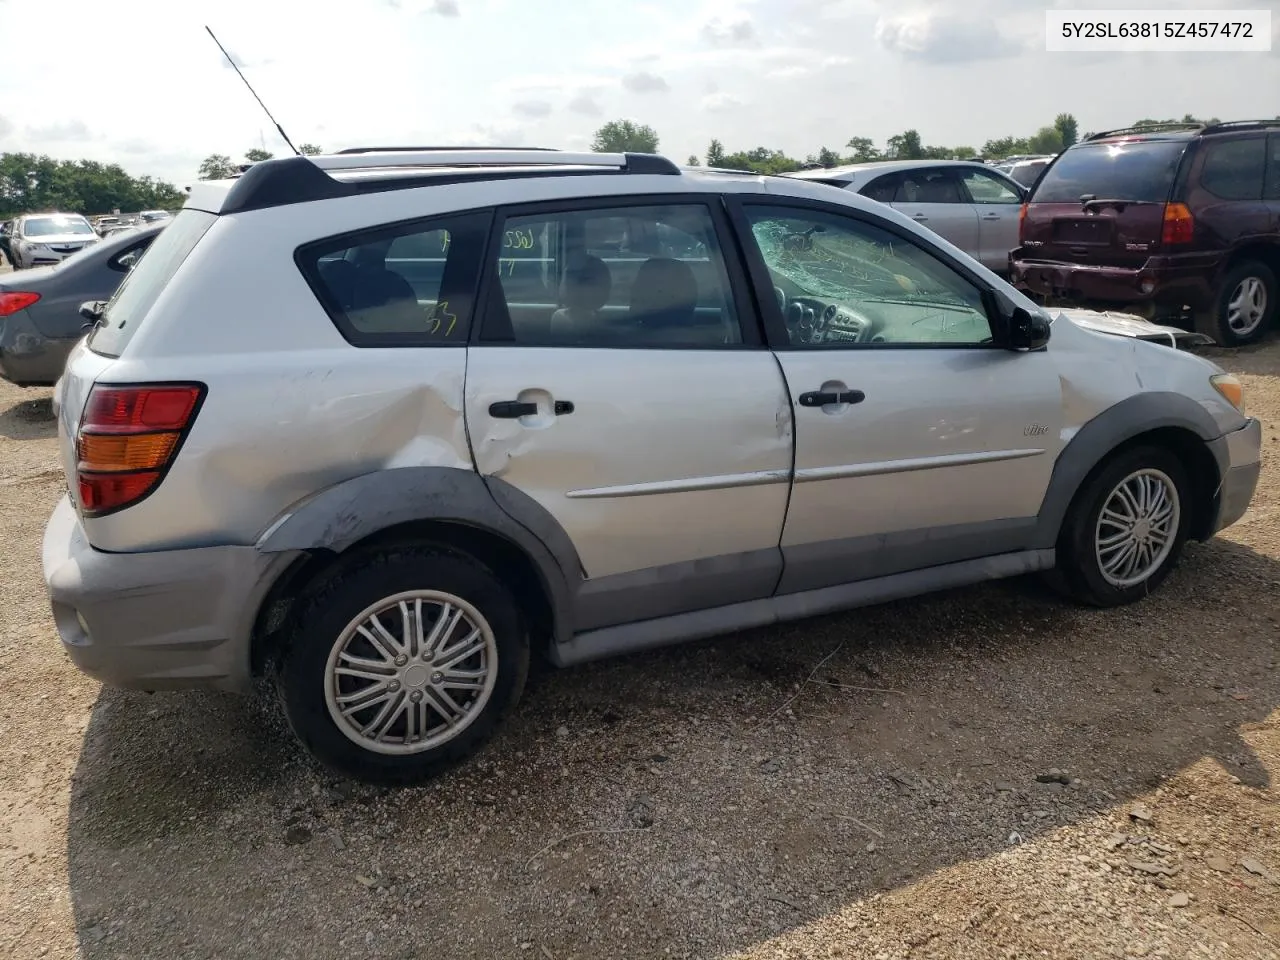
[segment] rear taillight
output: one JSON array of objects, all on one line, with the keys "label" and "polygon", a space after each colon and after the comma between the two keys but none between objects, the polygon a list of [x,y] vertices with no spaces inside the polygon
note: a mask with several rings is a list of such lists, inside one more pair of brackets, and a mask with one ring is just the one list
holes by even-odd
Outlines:
[{"label": "rear taillight", "polygon": [[128,386],[95,385],[90,391],[76,439],[78,489],[81,506],[87,515],[101,515],[137,503],[156,487],[173,460],[196,414],[205,392],[204,384],[183,383]]},{"label": "rear taillight", "polygon": [[1018,228],[1018,241],[1020,245],[1025,241],[1025,226],[1028,209],[1028,204],[1024,202],[1021,206],[1019,215]]},{"label": "rear taillight", "polygon": [[1162,236],[1162,245],[1172,245],[1189,243],[1193,240],[1194,226],[1194,218],[1186,205],[1181,203],[1166,203],[1164,210]]},{"label": "rear taillight", "polygon": [[9,316],[36,303],[41,297],[40,293],[21,291],[6,291],[0,293],[0,318]]}]

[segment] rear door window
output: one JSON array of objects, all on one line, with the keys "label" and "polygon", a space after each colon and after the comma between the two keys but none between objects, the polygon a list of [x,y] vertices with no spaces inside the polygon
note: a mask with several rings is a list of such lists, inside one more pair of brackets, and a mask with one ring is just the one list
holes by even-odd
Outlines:
[{"label": "rear door window", "polygon": [[933,170],[925,169],[904,173],[894,197],[894,203],[935,203],[958,204],[968,202],[962,194],[958,180],[947,170]]},{"label": "rear door window", "polygon": [[1097,198],[1160,203],[1168,201],[1181,158],[1188,144],[1186,140],[1150,140],[1114,143],[1098,142],[1073,147],[1064,152],[1042,177],[1031,198],[1032,202],[1079,203],[1082,196],[1091,195]]},{"label": "rear door window", "polygon": [[894,174],[879,177],[873,180],[861,189],[862,195],[881,203],[892,203],[901,181],[901,177]]},{"label": "rear door window", "polygon": [[[718,348],[741,346],[744,340],[713,215],[706,203],[694,202],[653,205],[623,205],[601,200],[598,206],[573,204],[565,209],[509,217],[495,233],[503,241],[489,254],[493,277],[481,341],[529,345],[668,349],[682,347]],[[522,246],[541,255],[525,258],[530,265],[524,276],[510,267],[511,254]]]},{"label": "rear door window", "polygon": [[1212,141],[1206,144],[1200,184],[1204,189],[1220,199],[1242,201],[1259,200],[1263,197],[1266,156],[1266,139],[1262,137]]},{"label": "rear door window", "polygon": [[161,292],[217,218],[215,214],[193,209],[183,209],[155,239],[148,251],[148,255],[139,259],[134,269],[130,269],[105,308],[98,324],[91,332],[86,345],[97,354],[118,358],[141,325]]}]

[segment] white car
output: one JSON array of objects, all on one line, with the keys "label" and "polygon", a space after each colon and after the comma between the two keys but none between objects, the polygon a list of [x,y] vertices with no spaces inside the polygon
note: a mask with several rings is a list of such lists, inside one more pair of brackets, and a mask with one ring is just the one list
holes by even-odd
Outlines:
[{"label": "white car", "polygon": [[49,213],[19,217],[16,221],[10,247],[15,270],[55,264],[99,240],[99,236],[87,219],[79,214]]}]

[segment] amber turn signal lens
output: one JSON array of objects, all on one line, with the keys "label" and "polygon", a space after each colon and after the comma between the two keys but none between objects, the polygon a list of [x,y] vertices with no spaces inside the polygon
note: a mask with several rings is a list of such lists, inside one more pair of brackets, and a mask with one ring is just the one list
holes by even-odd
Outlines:
[{"label": "amber turn signal lens", "polygon": [[165,465],[179,437],[177,432],[142,434],[80,434],[77,446],[78,470],[88,472],[121,472],[159,469]]},{"label": "amber turn signal lens", "polygon": [[1221,374],[1210,377],[1210,382],[1219,393],[1240,412],[1244,414],[1243,386],[1235,376],[1228,374]]}]

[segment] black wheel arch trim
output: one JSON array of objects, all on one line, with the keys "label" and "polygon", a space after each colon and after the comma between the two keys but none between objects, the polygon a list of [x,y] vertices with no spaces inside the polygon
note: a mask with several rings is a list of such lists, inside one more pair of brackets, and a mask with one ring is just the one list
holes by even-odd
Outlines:
[{"label": "black wheel arch trim", "polygon": [[368,537],[406,523],[433,521],[471,527],[504,539],[522,551],[537,570],[552,613],[555,642],[566,642],[572,635],[572,599],[583,578],[580,560],[570,538],[547,510],[522,491],[496,477],[483,477],[471,470],[449,467],[399,467],[367,473],[341,482],[300,501],[266,530],[255,546],[263,553],[329,550],[339,554]]},{"label": "black wheel arch trim", "polygon": [[1101,462],[1122,445],[1138,436],[1158,429],[1177,428],[1195,435],[1203,441],[1217,464],[1219,477],[1226,474],[1225,452],[1214,443],[1223,433],[1211,415],[1194,400],[1182,394],[1161,391],[1137,394],[1115,404],[1086,423],[1065,446],[1057,458],[1038,516],[1034,544],[1035,548],[1046,549],[1054,546],[1072,501],[1086,479]]}]

